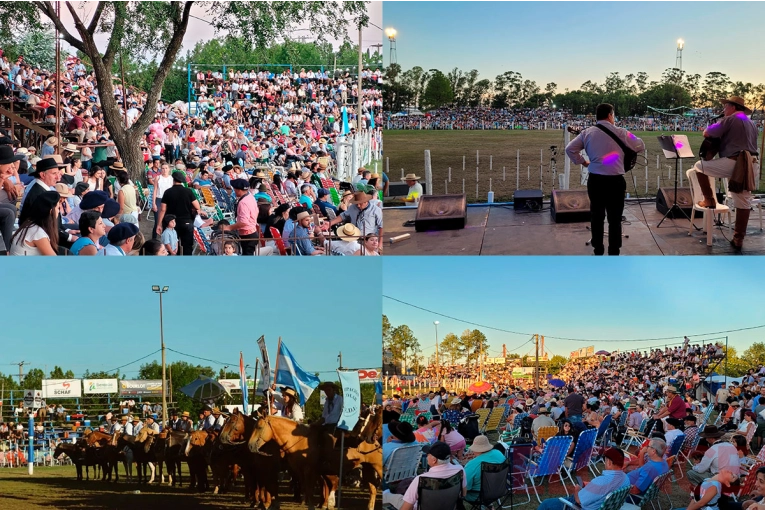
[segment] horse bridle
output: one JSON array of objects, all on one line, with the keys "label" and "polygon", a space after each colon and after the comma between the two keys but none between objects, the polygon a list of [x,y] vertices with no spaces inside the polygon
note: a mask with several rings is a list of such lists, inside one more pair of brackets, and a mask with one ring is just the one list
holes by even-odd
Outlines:
[{"label": "horse bridle", "polygon": [[[255,453],[265,456],[271,456],[273,455],[263,452],[261,452],[258,443],[261,439],[262,433],[262,428],[258,433],[255,443]],[[301,439],[299,438],[289,446],[284,448],[280,446],[280,450],[286,453],[290,453],[290,451]],[[267,417],[263,419],[271,430],[273,436],[277,436],[270,421]],[[269,441],[267,441],[262,444],[264,445]]]},{"label": "horse bridle", "polygon": [[[229,434],[227,432],[225,440],[224,437],[223,430],[221,430],[221,434],[218,436],[222,444],[229,446],[239,446],[247,442],[247,440],[237,441],[230,441],[228,438]],[[228,417],[230,421],[231,417],[238,416],[238,414],[236,415],[233,414]],[[224,427],[225,430],[225,424]]]}]

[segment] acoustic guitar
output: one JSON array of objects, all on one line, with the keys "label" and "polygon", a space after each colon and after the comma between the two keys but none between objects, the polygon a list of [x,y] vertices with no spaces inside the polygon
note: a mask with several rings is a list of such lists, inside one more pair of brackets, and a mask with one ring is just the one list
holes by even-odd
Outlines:
[{"label": "acoustic guitar", "polygon": [[705,137],[700,147],[699,151],[699,155],[702,161],[710,161],[719,153],[721,144],[721,138]]}]

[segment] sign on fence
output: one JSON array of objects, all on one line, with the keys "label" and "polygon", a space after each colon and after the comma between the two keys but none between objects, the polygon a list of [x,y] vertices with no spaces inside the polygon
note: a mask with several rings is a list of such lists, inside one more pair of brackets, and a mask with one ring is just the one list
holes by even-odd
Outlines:
[{"label": "sign on fence", "polygon": [[359,369],[358,371],[359,381],[362,383],[372,383],[376,382],[381,381],[381,370],[377,369]]},{"label": "sign on fence", "polygon": [[83,382],[84,394],[103,394],[118,393],[118,379],[84,379]]},{"label": "sign on fence", "polygon": [[[232,390],[241,390],[241,384],[240,379],[218,379],[219,383],[230,392]],[[254,387],[254,379],[246,379],[247,388],[251,391]]]},{"label": "sign on fence", "polygon": [[162,380],[122,380],[119,384],[119,392],[120,396],[162,396]]},{"label": "sign on fence", "polygon": [[27,408],[39,409],[42,405],[42,390],[24,390],[24,407]]},{"label": "sign on fence", "polygon": [[42,397],[46,399],[57,398],[78,398],[82,396],[81,379],[59,379],[53,380],[47,379],[43,379],[42,384]]}]

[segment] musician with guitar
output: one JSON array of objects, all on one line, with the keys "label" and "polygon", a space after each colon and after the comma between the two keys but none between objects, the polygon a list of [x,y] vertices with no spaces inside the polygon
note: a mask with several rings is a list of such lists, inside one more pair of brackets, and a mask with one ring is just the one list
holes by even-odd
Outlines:
[{"label": "musician with guitar", "polygon": [[[604,219],[608,219],[609,228],[608,255],[619,255],[621,246],[621,225],[626,188],[625,171],[629,171],[635,164],[636,153],[642,152],[645,147],[643,141],[625,129],[615,126],[615,114],[613,105],[604,103],[596,106],[596,125],[584,130],[570,142],[566,148],[566,153],[573,163],[582,165],[588,168],[589,176],[587,185],[590,202],[592,244],[595,255],[604,255]],[[582,148],[586,151],[589,161],[580,155]]]},{"label": "musician with guitar", "polygon": [[[729,179],[729,190],[733,197],[736,214],[734,237],[731,244],[736,251],[741,251],[751,210],[751,192],[758,186],[759,174],[757,139],[758,131],[756,125],[746,116],[752,114],[752,110],[746,106],[743,98],[736,96],[719,101],[724,105],[723,116],[719,121],[707,127],[703,133],[705,140],[700,150],[701,160],[695,164],[695,170],[709,176]],[[708,179],[701,178],[698,182],[705,199],[697,204],[702,207],[715,208],[714,193]],[[719,142],[719,158],[712,159],[718,149]]]}]

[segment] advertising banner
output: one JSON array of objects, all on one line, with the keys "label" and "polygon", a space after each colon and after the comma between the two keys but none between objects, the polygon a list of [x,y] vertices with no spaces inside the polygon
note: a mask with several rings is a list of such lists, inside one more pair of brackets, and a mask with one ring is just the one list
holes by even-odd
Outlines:
[{"label": "advertising banner", "polygon": [[[241,379],[218,379],[218,382],[223,386],[230,392],[232,390],[241,390]],[[248,389],[252,390],[254,386],[254,379],[247,379],[246,382]]]},{"label": "advertising banner", "polygon": [[358,374],[360,383],[373,383],[381,381],[381,369],[359,369]]},{"label": "advertising banner", "polygon": [[83,379],[83,389],[85,394],[109,394],[118,392],[118,379]]},{"label": "advertising banner", "polygon": [[123,380],[119,382],[119,392],[120,396],[162,396],[162,380]]},{"label": "advertising banner", "polygon": [[78,398],[82,396],[81,379],[43,379],[42,384],[42,395],[44,399],[67,398]]}]

